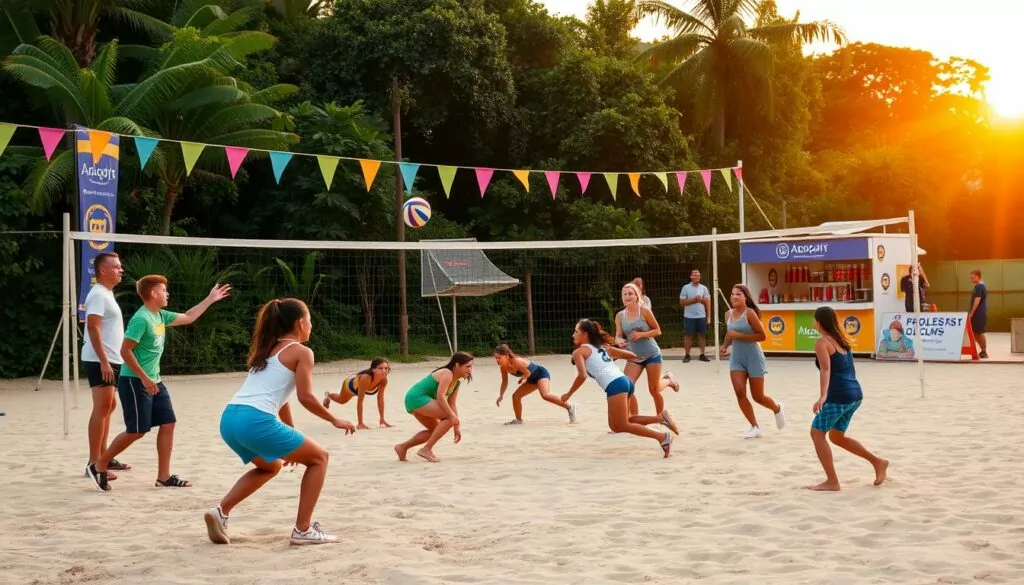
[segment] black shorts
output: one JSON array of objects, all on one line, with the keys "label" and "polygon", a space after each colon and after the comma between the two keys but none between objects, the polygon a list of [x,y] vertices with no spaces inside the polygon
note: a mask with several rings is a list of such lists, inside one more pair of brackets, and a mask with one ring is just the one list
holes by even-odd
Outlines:
[{"label": "black shorts", "polygon": [[131,434],[140,433],[146,433],[154,427],[175,423],[176,419],[173,409],[169,393],[162,382],[157,384],[158,391],[156,395],[150,395],[146,390],[140,378],[129,376],[119,377],[118,392],[121,403],[127,433]]},{"label": "black shorts", "polygon": [[100,362],[83,361],[84,369],[90,388],[108,387],[116,387],[118,383],[121,364],[110,364],[113,371],[114,381],[111,383],[104,382],[101,371],[101,366]]},{"label": "black shorts", "polygon": [[973,333],[978,334],[982,334],[986,332],[986,327],[987,315],[980,315],[975,314],[970,320],[971,326]]},{"label": "black shorts", "polygon": [[706,335],[707,329],[707,321],[706,317],[694,318],[688,318],[684,317],[684,336],[702,335]]}]

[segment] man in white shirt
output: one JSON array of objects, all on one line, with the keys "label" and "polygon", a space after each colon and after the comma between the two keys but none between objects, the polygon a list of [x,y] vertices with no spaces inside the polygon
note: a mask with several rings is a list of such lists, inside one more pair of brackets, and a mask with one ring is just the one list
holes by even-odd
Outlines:
[{"label": "man in white shirt", "polygon": [[690,353],[693,337],[697,336],[698,345],[700,350],[699,360],[705,362],[711,361],[705,356],[706,337],[707,329],[710,324],[711,304],[709,291],[706,286],[700,283],[701,274],[699,270],[693,269],[690,276],[691,282],[683,286],[680,293],[680,306],[684,308],[684,363],[690,361]]},{"label": "man in white shirt", "polygon": [[[106,449],[111,415],[116,407],[116,389],[123,359],[120,352],[124,336],[123,316],[114,296],[113,289],[122,279],[123,269],[118,255],[113,253],[101,253],[94,258],[95,282],[85,299],[86,331],[81,356],[85,372],[92,392],[93,406],[88,429],[89,451],[89,461],[86,468],[100,457]],[[130,466],[112,460],[108,469],[129,470]]]}]

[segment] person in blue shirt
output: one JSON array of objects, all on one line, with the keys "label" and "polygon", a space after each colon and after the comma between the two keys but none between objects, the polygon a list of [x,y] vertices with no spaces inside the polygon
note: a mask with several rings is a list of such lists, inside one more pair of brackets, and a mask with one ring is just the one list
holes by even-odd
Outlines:
[{"label": "person in blue shirt", "polygon": [[970,277],[971,281],[974,286],[971,297],[971,307],[969,310],[969,320],[980,350],[979,355],[980,358],[988,358],[987,349],[987,342],[985,334],[987,321],[987,288],[982,279],[980,270],[973,270]]},{"label": "person in blue shirt", "polygon": [[812,409],[815,414],[810,433],[818,458],[826,474],[826,481],[807,487],[815,491],[840,491],[840,484],[834,466],[832,452],[828,441],[866,460],[873,466],[875,474],[874,486],[880,485],[885,482],[889,461],[875,455],[856,440],[845,435],[849,425],[863,398],[862,388],[856,377],[851,346],[843,330],[839,325],[835,311],[831,307],[823,306],[816,309],[814,326],[820,335],[815,344],[815,363],[819,370],[820,394]]}]

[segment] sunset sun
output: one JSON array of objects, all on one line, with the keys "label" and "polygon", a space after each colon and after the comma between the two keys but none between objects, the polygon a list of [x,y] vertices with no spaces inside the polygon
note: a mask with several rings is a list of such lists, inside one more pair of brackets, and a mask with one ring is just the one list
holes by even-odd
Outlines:
[{"label": "sunset sun", "polygon": [[1024,78],[1004,76],[998,78],[994,76],[993,80],[986,85],[986,101],[1000,118],[1024,118]]}]

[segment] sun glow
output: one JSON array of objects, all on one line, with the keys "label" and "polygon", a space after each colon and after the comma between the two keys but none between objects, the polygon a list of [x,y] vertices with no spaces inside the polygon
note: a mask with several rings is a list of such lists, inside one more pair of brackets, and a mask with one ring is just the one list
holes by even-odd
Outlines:
[{"label": "sun glow", "polygon": [[987,84],[985,95],[987,102],[999,117],[1012,119],[1024,118],[1024,77],[1004,76],[997,77],[993,76],[992,81]]}]

